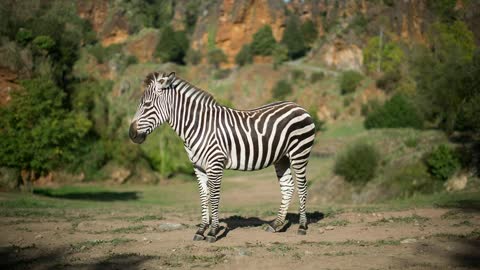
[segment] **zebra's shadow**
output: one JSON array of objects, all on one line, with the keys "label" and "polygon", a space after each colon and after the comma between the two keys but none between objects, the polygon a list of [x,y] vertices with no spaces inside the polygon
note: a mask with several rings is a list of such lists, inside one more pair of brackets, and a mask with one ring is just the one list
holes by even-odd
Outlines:
[{"label": "zebra's shadow", "polygon": [[[226,223],[226,227],[224,226],[220,226],[220,233],[217,237],[218,240],[227,236],[228,233],[238,228],[255,227],[260,227],[274,220],[266,220],[256,217],[245,217],[234,215],[229,217],[218,220],[223,223]],[[279,232],[284,232],[293,224],[299,224],[299,213],[288,213],[286,217],[287,223]],[[316,211],[307,213],[307,217],[308,223],[315,223],[321,220],[325,217],[324,213]]]}]

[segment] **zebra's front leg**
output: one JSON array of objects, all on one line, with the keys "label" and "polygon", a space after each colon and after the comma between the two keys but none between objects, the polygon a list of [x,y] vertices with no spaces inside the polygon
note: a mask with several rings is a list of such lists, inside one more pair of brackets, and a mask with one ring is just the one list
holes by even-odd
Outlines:
[{"label": "zebra's front leg", "polygon": [[202,220],[201,224],[199,228],[195,234],[193,240],[196,241],[200,241],[205,239],[204,234],[207,229],[208,229],[210,221],[209,212],[209,189],[207,184],[208,180],[207,175],[203,169],[199,168],[194,169],[198,180],[198,184],[201,204],[202,212]]},{"label": "zebra's front leg", "polygon": [[210,192],[210,200],[212,221],[210,227],[209,233],[206,237],[206,240],[211,243],[215,242],[217,239],[217,234],[219,230],[219,211],[220,193],[221,181],[223,173],[223,163],[213,166],[207,171],[208,179],[208,185]]}]

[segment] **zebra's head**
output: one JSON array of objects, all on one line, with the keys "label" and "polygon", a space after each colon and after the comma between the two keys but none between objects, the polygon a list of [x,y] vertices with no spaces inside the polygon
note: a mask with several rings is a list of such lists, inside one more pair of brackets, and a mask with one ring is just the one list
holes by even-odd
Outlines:
[{"label": "zebra's head", "polygon": [[154,129],[169,119],[169,104],[167,101],[168,91],[171,90],[171,85],[175,77],[175,73],[173,72],[167,75],[166,73],[159,73],[155,72],[148,75],[145,80],[145,89],[136,113],[131,123],[129,131],[129,135],[132,141],[139,144],[145,140],[147,135],[151,133]]}]

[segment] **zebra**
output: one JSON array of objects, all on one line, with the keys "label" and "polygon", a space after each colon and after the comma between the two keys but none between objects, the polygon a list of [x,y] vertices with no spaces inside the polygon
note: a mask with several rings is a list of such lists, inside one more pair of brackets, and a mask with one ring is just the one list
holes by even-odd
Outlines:
[{"label": "zebra", "polygon": [[[193,238],[194,241],[204,240],[215,243],[219,227],[219,207],[221,180],[225,169],[249,171],[263,169],[273,164],[280,186],[282,198],[278,214],[275,220],[265,226],[266,231],[277,232],[284,228],[287,211],[294,191],[294,180],[291,172],[295,173],[300,205],[298,234],[305,235],[307,231],[306,202],[307,196],[306,168],[315,137],[315,126],[312,118],[306,110],[292,102],[277,102],[249,110],[237,110],[221,105],[207,92],[176,76],[174,72],[167,74],[155,72],[148,74],[144,82],[145,89],[138,108],[129,128],[129,137],[135,143],[141,144],[154,129],[166,121],[184,142],[184,147],[193,166],[198,182],[201,206],[201,223]],[[203,234],[209,229],[207,236]]]}]

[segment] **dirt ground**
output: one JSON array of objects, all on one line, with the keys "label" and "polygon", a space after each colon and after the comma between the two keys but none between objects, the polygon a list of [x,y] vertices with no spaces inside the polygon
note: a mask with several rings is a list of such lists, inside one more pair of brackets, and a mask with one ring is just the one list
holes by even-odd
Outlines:
[{"label": "dirt ground", "polygon": [[[309,206],[309,229],[306,236],[297,235],[298,215],[289,213],[290,224],[283,232],[273,233],[265,232],[261,226],[275,217],[276,206],[270,210],[254,211],[250,209],[269,209],[279,201],[279,192],[274,181],[262,181],[250,186],[248,178],[229,177],[222,194],[222,201],[225,210],[221,212],[221,224],[223,228],[216,243],[198,242],[192,241],[200,217],[194,182],[176,186],[156,187],[163,190],[185,190],[184,194],[173,196],[172,201],[179,202],[172,207],[155,204],[123,202],[108,200],[105,193],[98,202],[90,195],[83,198],[79,195],[74,197],[48,198],[37,195],[27,196],[0,192],[1,217],[0,224],[0,268],[5,269],[179,269],[201,268],[222,269],[480,269],[480,216],[478,209],[426,207],[422,208],[408,207],[401,210],[379,210],[373,206],[354,208],[347,206],[330,208],[314,205]],[[152,188],[146,187],[143,199],[131,196],[133,200],[145,200]],[[88,204],[76,203],[79,199],[89,199]],[[293,205],[289,211],[294,214],[298,205]]]}]

